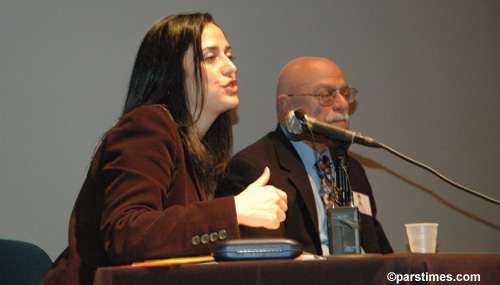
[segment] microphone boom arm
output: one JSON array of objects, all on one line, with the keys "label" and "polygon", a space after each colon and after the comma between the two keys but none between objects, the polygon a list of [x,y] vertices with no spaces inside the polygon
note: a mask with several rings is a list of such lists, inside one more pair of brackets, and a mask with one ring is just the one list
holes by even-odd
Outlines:
[{"label": "microphone boom arm", "polygon": [[492,198],[473,190],[463,186],[447,178],[435,170],[424,164],[410,158],[402,154],[383,144],[378,143],[381,148],[408,162],[428,171],[436,176],[445,182],[457,188],[475,196],[495,204],[500,205],[500,201]]},{"label": "microphone boom arm", "polygon": [[290,111],[287,117],[288,131],[293,134],[299,134],[304,131],[308,131],[312,133],[318,133],[326,136],[333,141],[340,141],[346,143],[355,143],[370,147],[379,148],[383,149],[406,161],[423,169],[428,171],[447,183],[457,188],[475,196],[500,206],[500,201],[492,198],[454,182],[444,176],[435,170],[426,165],[412,159],[375,140],[369,137],[365,137],[358,133],[342,129],[320,121],[306,115],[304,109],[300,108],[299,109]]}]

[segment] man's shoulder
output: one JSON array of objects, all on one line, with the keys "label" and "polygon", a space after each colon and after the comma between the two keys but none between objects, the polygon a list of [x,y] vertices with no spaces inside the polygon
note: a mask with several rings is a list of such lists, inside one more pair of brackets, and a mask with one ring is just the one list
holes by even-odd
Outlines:
[{"label": "man's shoulder", "polygon": [[255,142],[239,151],[234,157],[239,157],[253,155],[256,153],[260,153],[263,154],[273,150],[275,145],[278,140],[277,139],[278,133],[277,135],[276,131],[273,131],[268,133],[264,136]]}]

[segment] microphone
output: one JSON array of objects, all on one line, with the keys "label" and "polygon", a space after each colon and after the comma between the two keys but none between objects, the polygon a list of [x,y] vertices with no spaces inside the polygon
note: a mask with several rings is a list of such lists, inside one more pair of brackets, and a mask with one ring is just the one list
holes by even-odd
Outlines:
[{"label": "microphone", "polygon": [[330,139],[348,143],[355,143],[371,147],[381,147],[380,143],[369,137],[365,137],[358,133],[340,128],[318,120],[313,117],[308,116],[305,112],[303,108],[299,108],[291,111],[287,114],[286,120],[287,124],[287,131],[293,134],[300,134],[304,132],[313,131],[311,132],[325,136]]}]

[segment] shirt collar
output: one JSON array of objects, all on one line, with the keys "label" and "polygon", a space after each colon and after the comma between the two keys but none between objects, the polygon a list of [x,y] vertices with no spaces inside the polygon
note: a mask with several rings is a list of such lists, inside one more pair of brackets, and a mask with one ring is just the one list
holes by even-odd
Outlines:
[{"label": "shirt collar", "polygon": [[[295,149],[299,155],[306,169],[309,169],[315,165],[316,161],[316,152],[308,145],[305,142],[301,141],[296,141],[289,139],[292,145]],[[285,128],[281,125],[280,126],[285,135],[288,137],[289,135]],[[331,158],[330,152],[328,149],[322,154],[320,154],[320,156],[326,154]]]}]

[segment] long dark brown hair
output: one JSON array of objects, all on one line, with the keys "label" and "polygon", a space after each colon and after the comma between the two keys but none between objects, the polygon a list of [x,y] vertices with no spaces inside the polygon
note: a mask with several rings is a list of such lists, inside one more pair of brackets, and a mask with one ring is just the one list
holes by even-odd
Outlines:
[{"label": "long dark brown hair", "polygon": [[[132,73],[128,93],[123,112],[125,114],[140,106],[157,104],[161,104],[170,112],[171,116],[179,128],[180,135],[185,144],[190,157],[195,164],[197,173],[205,185],[207,191],[212,194],[217,184],[223,177],[226,166],[232,151],[232,134],[231,119],[229,111],[222,114],[216,119],[202,139],[197,134],[194,125],[199,118],[194,118],[190,112],[190,105],[201,101],[201,106],[195,106],[202,112],[205,99],[205,70],[201,42],[201,37],[204,25],[215,22],[210,14],[193,13],[195,14],[187,14],[171,15],[160,20],[151,28],[143,40],[138,52]],[[201,98],[195,102],[189,102],[186,90],[185,82],[186,72],[183,65],[185,54],[191,45],[193,49],[194,74],[197,93]]]}]

